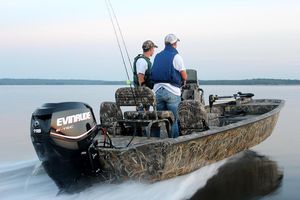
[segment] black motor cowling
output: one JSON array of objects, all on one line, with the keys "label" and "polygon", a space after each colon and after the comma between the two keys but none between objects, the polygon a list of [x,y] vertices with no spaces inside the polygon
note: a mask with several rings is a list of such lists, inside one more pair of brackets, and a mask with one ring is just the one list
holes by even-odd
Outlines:
[{"label": "black motor cowling", "polygon": [[83,173],[85,166],[81,153],[87,151],[98,131],[97,124],[91,107],[86,104],[77,102],[66,102],[64,103],[48,103],[37,109],[35,111],[32,115],[31,122],[31,139],[36,152],[44,167],[51,178],[53,178],[59,187],[65,187],[66,183],[72,181]]}]

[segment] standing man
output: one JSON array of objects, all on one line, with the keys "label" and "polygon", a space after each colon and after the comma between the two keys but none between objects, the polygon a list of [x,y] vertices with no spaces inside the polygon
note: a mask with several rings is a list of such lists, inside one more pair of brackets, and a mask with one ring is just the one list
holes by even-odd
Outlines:
[{"label": "standing man", "polygon": [[187,80],[187,75],[183,60],[176,49],[177,47],[177,42],[180,41],[174,34],[168,34],[165,38],[165,49],[156,55],[153,66],[151,70],[151,78],[154,83],[154,87],[153,89],[156,95],[157,106],[157,110],[170,110],[174,114],[175,120],[172,126],[172,137],[175,138],[179,136],[177,111],[178,105],[181,100],[181,92],[180,88],[182,83]]},{"label": "standing man", "polygon": [[158,48],[157,47],[151,40],[148,40],[144,42],[142,46],[143,52],[143,54],[140,54],[136,57],[135,57],[133,65],[133,76],[134,84],[136,87],[139,86],[146,86],[150,88],[151,89],[153,88],[153,84],[150,76],[152,64],[150,60],[150,57],[153,56],[154,52],[154,48]]}]

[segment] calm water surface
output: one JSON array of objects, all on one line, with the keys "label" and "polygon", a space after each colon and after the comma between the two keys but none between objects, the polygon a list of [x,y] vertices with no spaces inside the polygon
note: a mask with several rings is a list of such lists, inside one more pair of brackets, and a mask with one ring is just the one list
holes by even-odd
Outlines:
[{"label": "calm water surface", "polygon": [[0,199],[31,199],[35,198],[46,199],[119,199],[123,198],[130,199],[261,199],[265,200],[276,199],[283,199],[294,200],[299,199],[300,177],[300,116],[300,86],[204,86],[206,101],[209,94],[230,95],[239,91],[255,93],[255,98],[276,98],[286,100],[286,104],[281,113],[276,127],[271,136],[267,140],[248,151],[206,167],[200,169],[187,175],[152,184],[146,184],[127,182],[116,185],[99,184],[74,194],[65,194],[57,196],[58,189],[53,182],[42,169],[32,146],[30,139],[29,125],[32,112],[38,107],[47,102],[81,101],[87,103],[94,108],[94,112],[99,123],[99,105],[101,101],[114,101],[114,92],[118,86],[0,86],[0,125],[1,129],[0,152]]}]

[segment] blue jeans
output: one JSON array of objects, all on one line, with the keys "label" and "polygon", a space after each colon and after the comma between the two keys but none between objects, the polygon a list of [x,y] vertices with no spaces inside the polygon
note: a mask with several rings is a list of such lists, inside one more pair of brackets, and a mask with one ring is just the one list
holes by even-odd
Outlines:
[{"label": "blue jeans", "polygon": [[162,87],[156,91],[156,96],[157,110],[159,111],[168,110],[172,112],[175,118],[175,122],[173,122],[171,129],[172,133],[172,137],[175,138],[179,136],[178,124],[177,115],[177,110],[178,106],[181,101],[181,97],[174,94],[170,92],[166,89]]}]

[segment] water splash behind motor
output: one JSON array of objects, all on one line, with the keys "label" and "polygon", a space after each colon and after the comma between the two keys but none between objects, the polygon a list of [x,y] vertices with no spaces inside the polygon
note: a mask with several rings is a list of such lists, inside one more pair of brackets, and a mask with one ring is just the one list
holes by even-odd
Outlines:
[{"label": "water splash behind motor", "polygon": [[60,191],[42,168],[37,168],[35,167],[41,163],[38,161],[31,161],[19,163],[14,163],[0,167],[0,184],[1,198],[6,199],[18,200],[35,199],[53,199],[64,200],[83,199],[87,200],[92,199],[119,199],[123,198],[136,200],[141,199],[173,199],[186,199],[192,196],[197,190],[205,185],[208,179],[217,173],[219,167],[223,165],[226,161],[224,160],[217,163],[207,166],[187,175],[178,177],[168,180],[150,184],[131,182],[125,182],[121,184],[109,184],[99,183],[79,192],[71,194],[63,194],[57,195]]}]

